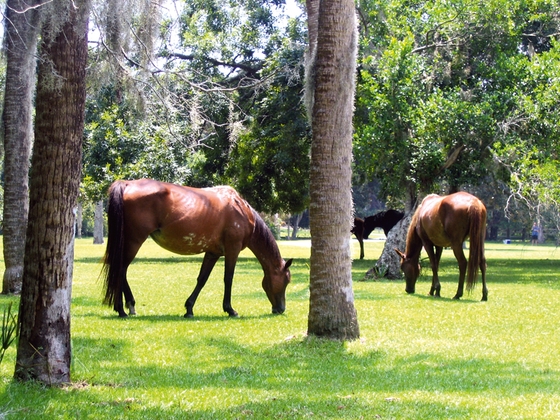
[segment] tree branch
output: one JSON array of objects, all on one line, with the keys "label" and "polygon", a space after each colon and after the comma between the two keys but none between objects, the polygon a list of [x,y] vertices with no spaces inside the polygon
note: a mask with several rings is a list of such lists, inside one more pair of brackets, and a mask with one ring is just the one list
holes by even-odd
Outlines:
[{"label": "tree branch", "polygon": [[[253,66],[241,63],[235,63],[225,62],[215,59],[209,57],[205,57],[204,60],[209,63],[216,67],[221,66],[227,67],[235,69],[240,69],[246,72],[251,75],[254,75],[264,67],[260,64]],[[178,53],[169,53],[167,56],[184,60],[193,60],[197,57],[195,55]]]}]

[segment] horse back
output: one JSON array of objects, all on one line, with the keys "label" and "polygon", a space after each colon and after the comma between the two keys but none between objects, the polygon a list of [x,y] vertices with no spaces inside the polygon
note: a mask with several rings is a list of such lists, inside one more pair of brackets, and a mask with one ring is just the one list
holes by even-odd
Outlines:
[{"label": "horse back", "polygon": [[223,255],[231,242],[235,242],[235,247],[242,249],[246,247],[254,227],[254,218],[251,207],[230,187],[220,187],[201,189],[149,180],[128,181],[124,196],[125,220],[126,230],[129,237],[144,241],[149,235],[161,246],[173,252],[186,255],[210,252]]},{"label": "horse back", "polygon": [[426,197],[421,204],[419,211],[419,220],[417,228],[419,235],[424,238],[428,237],[434,245],[446,247],[461,244],[468,238],[471,230],[471,224],[477,222],[482,217],[486,220],[486,210],[483,203],[476,197],[466,192],[459,192],[445,196],[440,196],[433,194]]}]

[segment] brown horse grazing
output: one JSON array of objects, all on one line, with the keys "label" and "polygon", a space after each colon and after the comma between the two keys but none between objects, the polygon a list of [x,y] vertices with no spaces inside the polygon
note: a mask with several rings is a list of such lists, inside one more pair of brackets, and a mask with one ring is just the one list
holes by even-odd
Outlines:
[{"label": "brown horse grazing", "polygon": [[[467,272],[467,290],[471,291],[475,284],[479,267],[482,275],[482,301],[487,301],[488,293],[486,282],[486,262],[484,252],[484,244],[486,229],[486,209],[483,203],[476,197],[465,192],[460,192],[446,196],[440,196],[433,194],[426,197],[413,215],[407,236],[406,249],[404,253],[396,249],[395,250],[401,258],[401,267],[406,279],[406,293],[415,293],[415,284],[420,273],[419,260],[420,253],[423,246],[428,254],[433,274],[432,285],[430,291],[430,295],[439,297],[441,287],[438,276],[438,269],[443,247],[451,247],[458,262],[459,268],[459,280],[458,289],[454,299],[462,298],[465,276]],[[463,252],[463,242],[470,236],[470,248],[468,264]]]},{"label": "brown horse grazing", "polygon": [[389,210],[383,211],[371,216],[366,217],[365,219],[357,218],[354,219],[354,225],[351,231],[351,233],[355,235],[360,245],[360,259],[364,259],[364,247],[363,240],[368,238],[369,234],[376,228],[379,227],[383,229],[386,237],[390,230],[404,217],[404,213],[390,208]]},{"label": "brown horse grazing", "polygon": [[175,253],[186,255],[205,253],[195,288],[185,303],[186,311],[185,317],[193,317],[193,307],[213,268],[220,256],[225,256],[225,262],[223,310],[231,316],[238,315],[231,305],[231,293],[234,270],[240,251],[247,247],[255,254],[265,272],[262,285],[272,306],[272,312],[280,314],[285,311],[285,291],[290,279],[289,268],[293,260],[283,261],[274,237],[262,219],[235,190],[229,187],[198,189],[150,180],[135,180],[131,181],[117,181],[112,184],[109,191],[108,222],[108,238],[103,270],[105,281],[105,303],[114,306],[120,317],[126,317],[123,307],[122,294],[131,315],[135,315],[135,301],[127,280],[127,268],[148,236],[162,247]]}]

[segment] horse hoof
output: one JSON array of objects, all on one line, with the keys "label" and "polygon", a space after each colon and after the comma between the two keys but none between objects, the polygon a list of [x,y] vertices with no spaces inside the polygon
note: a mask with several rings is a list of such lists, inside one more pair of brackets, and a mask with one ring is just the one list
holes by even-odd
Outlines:
[{"label": "horse hoof", "polygon": [[120,312],[118,316],[121,318],[125,318],[129,316],[124,312],[121,313]]},{"label": "horse hoof", "polygon": [[184,318],[192,318],[195,316],[191,313],[186,313],[184,316]]},{"label": "horse hoof", "polygon": [[235,318],[239,317],[238,313],[236,311],[233,311],[228,313],[229,315],[229,317],[234,318]]}]

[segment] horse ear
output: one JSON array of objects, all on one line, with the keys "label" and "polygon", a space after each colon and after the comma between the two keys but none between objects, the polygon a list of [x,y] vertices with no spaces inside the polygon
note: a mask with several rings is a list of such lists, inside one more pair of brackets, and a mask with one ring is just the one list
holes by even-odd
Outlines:
[{"label": "horse ear", "polygon": [[291,259],[290,259],[286,261],[284,266],[284,270],[287,270],[291,265],[293,261],[292,257]]},{"label": "horse ear", "polygon": [[394,249],[397,254],[403,259],[407,259],[406,258],[405,254],[396,248]]}]

